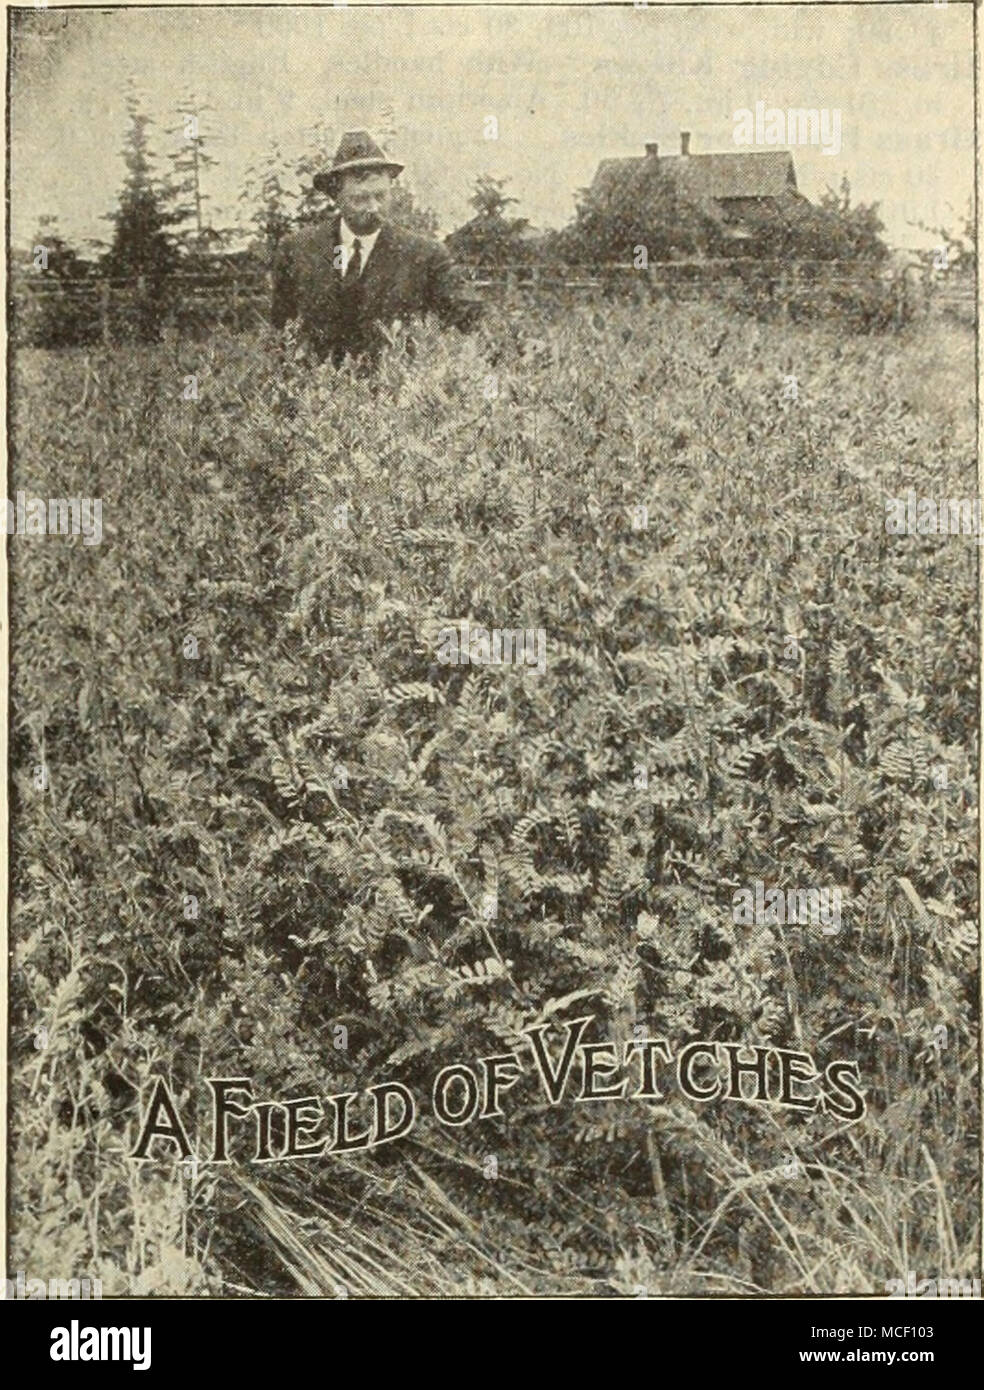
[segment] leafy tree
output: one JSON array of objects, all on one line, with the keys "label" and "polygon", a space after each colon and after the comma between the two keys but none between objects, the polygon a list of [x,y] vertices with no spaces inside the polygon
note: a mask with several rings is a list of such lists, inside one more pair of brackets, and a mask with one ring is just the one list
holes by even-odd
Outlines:
[{"label": "leafy tree", "polygon": [[390,209],[390,217],[393,222],[408,231],[431,238],[436,237],[438,232],[438,217],[434,209],[417,207],[412,191],[404,185],[396,182],[392,191]]},{"label": "leafy tree", "polygon": [[334,147],[336,142],[333,131],[323,122],[318,122],[309,133],[307,149],[294,166],[294,176],[301,189],[294,218],[296,225],[301,226],[321,222],[331,215],[334,205],[330,196],[314,187],[314,177],[330,166]]},{"label": "leafy tree", "polygon": [[[610,186],[582,190],[574,222],[550,239],[547,254],[569,263],[591,263],[634,260],[640,246],[645,248],[647,261],[669,260],[693,254],[723,255],[733,251],[719,217],[684,194],[672,174],[661,169],[643,166]],[[749,201],[742,218],[751,235],[742,247],[744,254],[770,259],[855,260],[877,263],[887,256],[877,205],[851,204],[849,183],[845,177],[838,193],[828,189],[815,206],[802,197]]]},{"label": "leafy tree", "polygon": [[481,175],[476,180],[475,190],[469,199],[469,205],[473,207],[480,218],[492,219],[497,218],[501,219],[507,206],[518,203],[517,199],[504,193],[504,187],[508,180],[495,178],[488,175]]},{"label": "leafy tree", "polygon": [[921,254],[927,269],[938,268],[938,253],[940,248],[944,249],[947,269],[955,266],[961,274],[976,275],[977,264],[976,231],[972,202],[968,204],[957,228],[940,225],[931,225],[921,221],[911,224],[938,237],[937,247]]},{"label": "leafy tree", "polygon": [[[397,181],[392,189],[389,213],[391,221],[406,230],[430,238],[437,237],[439,221],[437,214],[432,209],[417,207],[412,189]],[[391,105],[385,103],[379,111],[375,124],[376,133],[384,149],[390,150],[399,137],[399,129],[395,112]]]},{"label": "leafy tree", "polygon": [[279,243],[292,229],[294,219],[289,204],[297,196],[286,186],[291,177],[291,172],[278,143],[274,143],[257,163],[251,164],[247,170],[245,183],[238,200],[249,210],[247,222],[254,232],[260,253],[265,261],[271,261]]},{"label": "leafy tree", "polygon": [[839,193],[827,188],[816,206],[802,197],[773,203],[757,212],[750,213],[746,222],[755,235],[751,245],[754,254],[766,258],[817,261],[862,261],[872,265],[881,262],[890,252],[881,237],[883,229],[877,205],[851,204],[850,184],[845,176],[841,182]]},{"label": "leafy tree", "polygon": [[[92,295],[79,291],[78,282],[90,276],[96,268],[93,261],[84,258],[61,236],[57,217],[44,213],[22,264],[16,262],[13,269],[13,297],[11,320],[16,339],[41,347],[56,348],[75,345],[93,340],[98,330],[98,311]],[[36,279],[47,282],[42,290],[28,282]]]},{"label": "leafy tree", "polygon": [[548,253],[568,263],[633,262],[642,246],[648,261],[669,259],[712,250],[718,234],[717,224],[709,214],[681,192],[676,180],[664,170],[647,164],[608,188],[581,189],[575,221],[549,239]]},{"label": "leafy tree", "polygon": [[[839,258],[848,259],[855,257],[871,261],[881,261],[890,253],[881,236],[885,226],[878,215],[878,204],[851,204],[850,184],[845,174],[841,181],[839,195],[828,188],[820,199],[819,210],[831,248]],[[824,239],[818,237],[822,251]]]},{"label": "leafy tree", "polygon": [[505,194],[504,189],[507,180],[483,175],[477,178],[469,203],[476,211],[476,216],[448,236],[446,243],[454,255],[484,266],[501,266],[529,259],[529,248],[524,238],[529,219],[506,217],[505,210],[511,205],[516,204],[518,200]]},{"label": "leafy tree", "polygon": [[[77,280],[91,274],[94,268],[92,261],[81,256],[61,235],[57,216],[50,214],[42,214],[27,257],[32,271],[45,277],[66,281]],[[38,254],[39,249],[46,254]]]}]

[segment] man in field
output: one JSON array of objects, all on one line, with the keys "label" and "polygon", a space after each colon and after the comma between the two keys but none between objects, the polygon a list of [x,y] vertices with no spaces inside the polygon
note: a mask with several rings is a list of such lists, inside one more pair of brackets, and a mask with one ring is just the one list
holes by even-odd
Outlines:
[{"label": "man in field", "polygon": [[374,357],[384,341],[380,328],[431,311],[445,323],[467,331],[478,319],[481,305],[465,296],[448,252],[440,244],[406,231],[387,221],[391,182],[404,167],[388,158],[365,130],[344,134],[330,169],[315,176],[314,187],[331,195],[338,209],[328,223],[299,231],[282,242],[274,263],[272,318],[275,327],[281,327],[290,319],[299,319],[302,332],[320,358],[339,364],[346,355]]}]

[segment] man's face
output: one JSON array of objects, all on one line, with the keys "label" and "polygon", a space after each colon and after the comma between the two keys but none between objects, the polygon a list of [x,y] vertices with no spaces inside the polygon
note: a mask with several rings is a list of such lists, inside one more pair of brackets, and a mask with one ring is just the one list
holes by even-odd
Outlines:
[{"label": "man's face", "polygon": [[355,234],[371,235],[377,230],[387,215],[390,197],[391,176],[383,171],[368,171],[363,173],[348,173],[342,176],[336,195],[336,201],[347,224]]}]

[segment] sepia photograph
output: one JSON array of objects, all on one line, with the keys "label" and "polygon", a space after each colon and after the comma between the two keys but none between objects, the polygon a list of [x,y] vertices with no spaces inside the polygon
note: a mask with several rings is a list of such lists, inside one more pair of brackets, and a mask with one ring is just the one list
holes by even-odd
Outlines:
[{"label": "sepia photograph", "polygon": [[[149,1299],[129,1320],[152,1324],[158,1303],[297,1300],[919,1300],[898,1322],[981,1295],[979,822],[981,493],[979,484],[975,16],[973,3],[371,5],[14,6],[7,9],[6,797],[5,1300],[53,1300],[50,1360],[151,1363],[150,1329],[90,1326],[96,1301]],[[933,1360],[932,1342],[896,1342],[881,1314],[840,1304],[861,1328],[830,1360]],[[797,1360],[826,1359],[823,1328],[806,1328]]]}]

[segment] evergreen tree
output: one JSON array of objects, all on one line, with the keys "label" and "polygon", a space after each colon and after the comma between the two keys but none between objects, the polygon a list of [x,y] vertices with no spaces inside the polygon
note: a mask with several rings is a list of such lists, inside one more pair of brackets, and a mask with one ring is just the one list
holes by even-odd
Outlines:
[{"label": "evergreen tree", "polygon": [[175,240],[188,252],[209,253],[229,238],[229,231],[214,228],[205,206],[210,200],[202,185],[203,175],[218,162],[206,147],[206,137],[210,142],[215,138],[203,131],[207,116],[213,109],[198,100],[193,92],[185,94],[180,107],[180,124],[169,128],[168,133],[178,139],[178,145],[170,156],[171,172],[167,193],[174,204],[172,211],[176,227]]},{"label": "evergreen tree", "polygon": [[113,225],[113,238],[103,266],[111,277],[128,280],[128,311],[124,316],[126,330],[142,339],[152,339],[158,335],[164,312],[166,287],[177,260],[176,250],[167,229],[176,221],[168,188],[155,177],[153,152],[149,140],[150,117],[141,112],[136,96],[131,93],[127,103],[130,123],[122,153],[127,173],[116,210],[106,217]]},{"label": "evergreen tree", "polygon": [[122,153],[127,173],[117,209],[106,217],[114,229],[106,266],[114,276],[142,276],[150,284],[160,285],[173,270],[176,257],[174,246],[167,230],[175,221],[175,210],[169,206],[169,191],[153,174],[154,155],[149,142],[151,118],[141,112],[135,97],[131,95],[127,103],[130,123]]}]

